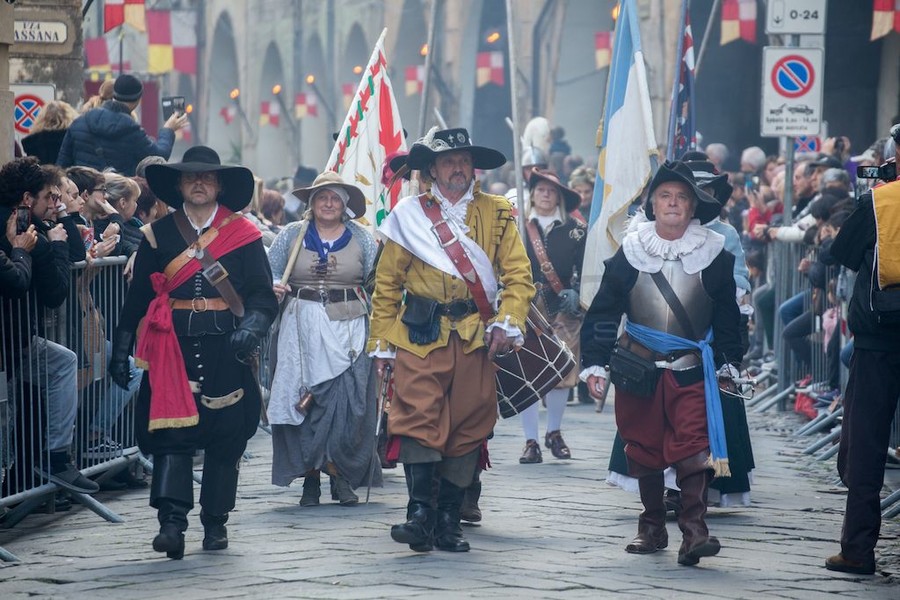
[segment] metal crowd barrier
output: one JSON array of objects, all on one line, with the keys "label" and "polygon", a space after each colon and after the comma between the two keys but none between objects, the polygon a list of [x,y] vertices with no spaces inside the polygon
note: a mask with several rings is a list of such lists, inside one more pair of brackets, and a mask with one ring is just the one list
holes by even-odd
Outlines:
[{"label": "metal crowd barrier", "polygon": [[[134,372],[133,387],[127,391],[120,389],[105,376],[110,350],[109,338],[118,319],[126,287],[123,276],[126,257],[112,257],[72,265],[70,292],[64,304],[56,310],[39,309],[39,336],[72,350],[76,357],[78,405],[70,454],[75,465],[86,475],[102,482],[124,469],[139,458],[134,435],[131,405],[140,381],[140,372]],[[47,440],[50,413],[47,390],[50,382],[48,354],[35,351],[41,341],[31,337],[26,327],[35,308],[25,300],[4,300],[0,306],[4,317],[0,322],[0,337],[4,362],[0,363],[6,384],[0,388],[0,512],[4,512],[2,526],[10,529],[46,501],[52,512],[56,493],[62,489],[48,479],[49,455]],[[111,522],[120,522],[122,518],[90,496],[68,492],[69,497]],[[0,548],[0,560],[17,560],[14,556]]]}]

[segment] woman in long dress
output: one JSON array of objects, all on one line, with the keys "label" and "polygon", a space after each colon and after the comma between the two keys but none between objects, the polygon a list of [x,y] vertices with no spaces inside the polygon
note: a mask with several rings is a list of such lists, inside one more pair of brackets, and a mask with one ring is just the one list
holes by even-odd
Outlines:
[{"label": "woman in long dress", "polygon": [[376,411],[371,360],[363,350],[368,334],[368,298],[362,285],[374,264],[376,245],[370,232],[351,220],[365,213],[365,199],[359,187],[344,183],[336,173],[328,172],[319,175],[311,187],[294,190],[294,194],[309,207],[301,221],[289,224],[277,236],[268,254],[274,276],[281,278],[272,286],[283,304],[277,342],[277,357],[267,414],[272,427],[273,449],[272,481],[276,485],[288,487],[295,478],[304,477],[301,506],[319,505],[321,470],[331,477],[331,497],[346,506],[359,502],[353,490],[367,483],[371,472],[374,486],[381,483],[380,466],[373,460]]}]

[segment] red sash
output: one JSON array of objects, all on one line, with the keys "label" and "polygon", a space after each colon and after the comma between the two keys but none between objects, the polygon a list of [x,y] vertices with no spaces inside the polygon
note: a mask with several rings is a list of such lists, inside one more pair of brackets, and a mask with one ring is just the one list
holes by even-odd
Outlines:
[{"label": "red sash", "polygon": [[[158,272],[151,274],[151,282],[156,295],[149,305],[147,314],[139,333],[135,357],[149,373],[151,391],[149,431],[158,429],[196,426],[200,418],[187,375],[183,357],[173,325],[169,293],[194,276],[202,268],[198,259],[194,258],[185,263],[168,281],[163,273]],[[212,223],[213,229],[222,225],[217,236],[206,249],[216,260],[236,249],[261,238],[261,234],[249,220],[241,217],[223,222],[234,213],[220,205]]]}]

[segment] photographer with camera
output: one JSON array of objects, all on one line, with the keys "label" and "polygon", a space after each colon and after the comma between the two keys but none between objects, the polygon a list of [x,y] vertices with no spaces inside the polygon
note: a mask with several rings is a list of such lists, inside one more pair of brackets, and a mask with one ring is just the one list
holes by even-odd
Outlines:
[{"label": "photographer with camera", "polygon": [[[828,570],[871,575],[875,572],[875,549],[881,525],[880,502],[890,430],[900,395],[900,265],[895,249],[900,242],[900,184],[890,163],[885,163],[875,174],[887,182],[874,188],[859,199],[856,208],[846,221],[831,246],[831,254],[842,265],[858,273],[850,302],[848,323],[854,337],[854,349],[850,364],[850,373],[843,401],[844,412],[837,468],[848,493],[841,537],[841,552],[827,559],[825,565]],[[891,129],[891,137],[900,144],[900,123]]]}]

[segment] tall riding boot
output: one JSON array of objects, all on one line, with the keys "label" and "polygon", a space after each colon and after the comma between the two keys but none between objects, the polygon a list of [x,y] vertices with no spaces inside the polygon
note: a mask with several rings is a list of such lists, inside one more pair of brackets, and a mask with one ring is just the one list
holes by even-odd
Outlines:
[{"label": "tall riding boot", "polygon": [[228,547],[227,529],[224,524],[228,521],[228,515],[235,505],[237,484],[239,474],[237,462],[222,461],[207,451],[204,463],[203,475],[200,498],[201,512],[201,521],[204,526],[204,536],[202,544],[203,549],[209,551],[221,550]]},{"label": "tall riding boot", "polygon": [[480,480],[480,476],[482,469],[476,468],[474,479],[471,485],[465,491],[463,502],[460,511],[460,519],[472,523],[480,522],[482,519],[482,513],[478,504],[482,489],[482,483]]},{"label": "tall riding boot", "polygon": [[683,534],[683,541],[679,550],[678,563],[687,566],[696,565],[702,557],[715,556],[720,550],[720,543],[716,538],[710,536],[705,520],[707,509],[707,496],[710,474],[707,462],[708,452],[701,452],[676,464],[677,482],[681,490],[681,509],[678,519],[679,526]]},{"label": "tall riding boot", "polygon": [[154,459],[152,480],[149,505],[157,509],[160,528],[159,534],[153,539],[153,549],[158,552],[165,552],[170,559],[182,559],[184,554],[184,532],[188,526],[187,515],[193,506],[192,456],[183,454],[155,454]]},{"label": "tall riding boot", "polygon": [[437,506],[437,518],[435,528],[435,546],[441,550],[453,552],[467,552],[470,548],[469,543],[464,539],[460,523],[460,509],[466,489],[462,488],[442,477],[440,484]]},{"label": "tall riding boot", "polygon": [[626,552],[637,554],[648,554],[666,548],[668,544],[668,537],[665,524],[666,510],[664,499],[664,476],[661,471],[639,477],[638,481],[641,499],[644,509],[639,517],[638,533],[634,540],[625,547]]},{"label": "tall riding boot", "polygon": [[433,546],[435,511],[431,504],[432,494],[432,481],[437,463],[428,462],[426,463],[404,463],[404,467],[409,497],[407,512],[407,522],[391,527],[391,536],[396,542],[408,544],[413,551],[424,552],[432,550]]}]

